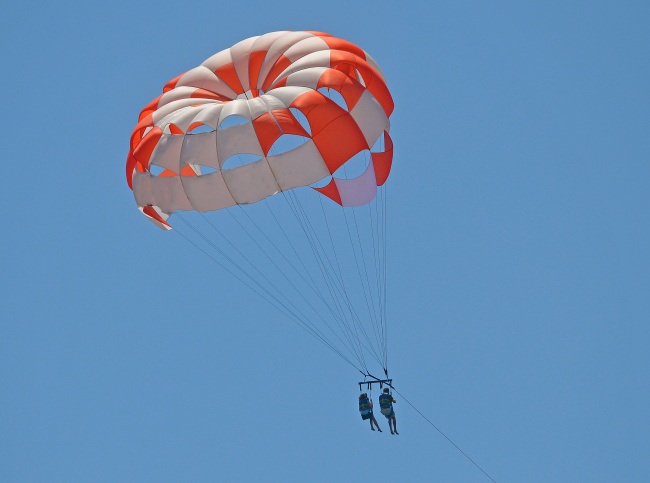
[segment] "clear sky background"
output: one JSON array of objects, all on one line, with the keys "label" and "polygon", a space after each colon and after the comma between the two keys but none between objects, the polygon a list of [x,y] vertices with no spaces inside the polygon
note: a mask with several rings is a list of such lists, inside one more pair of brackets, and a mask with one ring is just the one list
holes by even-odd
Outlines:
[{"label": "clear sky background", "polygon": [[347,2],[161,2],[14,2],[3,5],[0,21],[0,129],[4,155],[0,272],[0,480],[16,482],[70,481],[406,481],[481,482],[490,480],[398,395],[396,407],[400,436],[372,433],[356,412],[359,373],[173,233],[162,232],[139,214],[123,173],[129,138],[141,108],[158,94],[167,81],[244,38],[276,30],[320,30],[350,40],[370,52],[382,68],[396,103],[391,132],[395,145],[394,169],[389,180],[388,253],[389,364],[398,390],[497,482],[641,482],[650,480],[650,389],[648,381],[650,329],[650,240],[649,3],[642,1]]}]

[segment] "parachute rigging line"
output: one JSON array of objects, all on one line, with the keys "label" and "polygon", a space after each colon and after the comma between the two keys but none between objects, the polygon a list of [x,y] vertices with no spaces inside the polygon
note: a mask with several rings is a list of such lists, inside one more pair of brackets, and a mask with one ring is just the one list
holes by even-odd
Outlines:
[{"label": "parachute rigging line", "polygon": [[[346,316],[343,319],[347,332],[351,334],[354,328],[354,340],[359,350],[360,355],[363,360],[363,351],[359,349],[361,345],[380,363],[378,356],[375,351],[373,346],[364,329],[356,312],[345,287],[345,283],[338,266],[338,258],[334,247],[332,244],[332,253],[337,263],[338,273],[334,272],[338,280],[338,285],[334,283],[334,279],[331,272],[327,267],[333,267],[326,250],[321,243],[309,219],[306,215],[295,193],[289,193],[286,199],[299,225],[308,241],[315,259],[317,262],[322,275],[335,300],[338,308],[340,304],[337,297],[343,298],[350,313],[352,320],[351,328]],[[368,346],[363,343],[359,337],[358,328],[360,328],[366,339]],[[329,227],[325,216],[325,224]],[[364,369],[368,370],[364,363]]]},{"label": "parachute rigging line", "polygon": [[392,390],[394,391],[406,402],[425,420],[437,431],[451,444],[467,459],[477,468],[488,478],[493,482],[496,483],[496,482],[489,474],[452,440],[430,420],[395,388],[396,387],[391,386]]},{"label": "parachute rigging line", "polygon": [[[322,320],[338,340],[342,342],[336,331],[334,331],[328,323],[313,306],[310,302],[288,277],[283,271],[259,244],[253,235],[249,232],[247,228],[242,225],[238,218],[229,211],[232,217],[245,232],[258,248],[260,252],[264,254],[271,262],[275,266],[278,271],[291,286],[310,307],[321,321]],[[307,284],[321,300],[330,311],[334,319],[347,338],[347,335],[341,327],[341,321],[331,307],[324,298],[321,292],[307,282],[299,271],[295,269],[292,263],[287,260],[290,266],[297,272],[299,277]],[[279,251],[275,245],[263,232],[254,220],[246,215],[255,228],[268,240],[274,248]],[[357,353],[356,357],[361,366],[365,367],[362,354]],[[274,218],[284,234],[285,230],[275,217]],[[244,207],[240,207],[241,212],[245,212]],[[216,230],[216,226],[209,222],[212,227]],[[352,345],[352,341],[348,339],[348,343]],[[304,263],[301,260],[301,263],[304,267]],[[284,255],[280,254],[286,259]]]},{"label": "parachute rigging line", "polygon": [[[337,348],[328,339],[318,328],[306,322],[307,318],[295,307],[291,308],[274,294],[267,288],[263,286],[251,276],[226,254],[221,250],[192,224],[179,213],[175,213],[185,224],[223,257],[231,263],[245,278],[240,276],[221,262],[179,230],[175,230],[179,235],[209,258],[227,272],[286,316],[293,322],[322,343],[331,350],[356,369],[362,372],[360,368],[356,365]],[[244,279],[249,278],[249,283]]]}]

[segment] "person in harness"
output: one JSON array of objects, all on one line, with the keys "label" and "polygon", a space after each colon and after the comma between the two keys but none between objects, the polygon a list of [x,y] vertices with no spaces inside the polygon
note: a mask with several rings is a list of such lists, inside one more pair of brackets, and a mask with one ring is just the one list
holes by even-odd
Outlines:
[{"label": "person in harness", "polygon": [[389,388],[385,388],[383,392],[379,397],[380,408],[381,412],[388,420],[389,428],[392,434],[398,434],[396,427],[396,419],[392,404],[397,402],[396,401],[389,392]]},{"label": "person in harness", "polygon": [[367,393],[362,393],[359,397],[359,411],[363,420],[370,420],[370,424],[371,430],[375,431],[373,424],[376,426],[378,431],[382,432],[374,416],[372,411],[373,405],[372,400],[368,397]]}]

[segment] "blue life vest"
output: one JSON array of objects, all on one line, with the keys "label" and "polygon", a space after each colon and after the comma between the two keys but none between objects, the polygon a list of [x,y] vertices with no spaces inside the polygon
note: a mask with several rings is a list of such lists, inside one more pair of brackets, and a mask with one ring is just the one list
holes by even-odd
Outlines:
[{"label": "blue life vest", "polygon": [[382,394],[379,396],[379,400],[380,408],[383,409],[388,409],[392,407],[392,403],[393,399],[391,395],[387,394]]},{"label": "blue life vest", "polygon": [[359,409],[360,413],[365,414],[363,415],[368,414],[369,411],[370,413],[370,402],[368,397],[364,397],[359,399]]}]

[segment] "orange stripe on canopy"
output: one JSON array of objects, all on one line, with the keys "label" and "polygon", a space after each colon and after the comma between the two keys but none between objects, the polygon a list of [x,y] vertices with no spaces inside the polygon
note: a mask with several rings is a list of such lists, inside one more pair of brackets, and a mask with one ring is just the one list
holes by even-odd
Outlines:
[{"label": "orange stripe on canopy", "polygon": [[259,86],[258,83],[260,70],[267,53],[267,51],[256,51],[251,53],[249,59],[249,84],[254,95],[258,95]]},{"label": "orange stripe on canopy", "polygon": [[393,145],[392,140],[387,132],[384,132],[384,137],[385,149],[383,152],[371,153],[371,156],[377,181],[377,186],[382,186],[386,181],[389,175],[391,169],[393,156]]},{"label": "orange stripe on canopy", "polygon": [[163,131],[157,126],[151,129],[144,137],[133,151],[133,156],[143,167],[148,168],[151,155],[161,137],[162,137]]},{"label": "orange stripe on canopy", "polygon": [[264,154],[266,156],[275,142],[284,134],[289,134],[309,137],[309,135],[291,113],[288,109],[277,109],[262,115],[253,121],[253,126],[255,130]]},{"label": "orange stripe on canopy", "polygon": [[262,90],[266,91],[274,80],[292,63],[286,56],[282,55],[276,62],[273,67],[267,75],[262,85]]},{"label": "orange stripe on canopy", "polygon": [[344,114],[336,118],[316,134],[312,136],[314,141],[330,172],[333,173],[342,165],[356,154],[365,149],[369,149],[368,145],[362,132],[352,117],[346,111]]},{"label": "orange stripe on canopy", "polygon": [[215,74],[220,78],[234,91],[238,94],[242,94],[244,91],[238,77],[233,62],[230,63],[216,69]]},{"label": "orange stripe on canopy", "polygon": [[[328,69],[320,76],[318,83],[317,88],[325,87],[334,89],[340,93],[346,102],[348,110],[352,110],[365,90],[363,86],[355,80],[354,82],[350,77],[343,72],[333,69]],[[351,73],[354,77],[354,68]]]},{"label": "orange stripe on canopy", "polygon": [[342,205],[342,200],[334,179],[332,179],[329,184],[321,188],[314,188],[315,190],[328,197],[340,205]]},{"label": "orange stripe on canopy", "polygon": [[171,227],[156,211],[152,206],[146,206],[142,208],[143,213],[159,222],[168,227],[171,229]]}]

